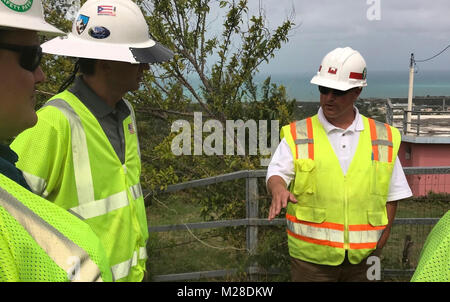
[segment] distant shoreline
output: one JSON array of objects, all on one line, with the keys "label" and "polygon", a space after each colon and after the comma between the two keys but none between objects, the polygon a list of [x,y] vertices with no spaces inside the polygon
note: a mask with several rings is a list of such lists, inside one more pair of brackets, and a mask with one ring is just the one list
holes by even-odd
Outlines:
[{"label": "distant shoreline", "polygon": [[[413,99],[413,103],[415,102],[419,102],[421,103],[425,101],[430,102],[430,105],[434,105],[437,103],[442,103],[445,99],[445,103],[450,105],[450,96],[432,96],[426,95],[428,96],[414,96]],[[356,101],[366,101],[379,102],[383,101],[383,102],[389,98],[393,103],[407,103],[408,100],[407,97],[402,98],[394,97],[387,97],[383,98],[379,97],[367,97],[365,98],[360,98]],[[321,101],[317,100],[296,100],[296,103],[318,103]]]}]

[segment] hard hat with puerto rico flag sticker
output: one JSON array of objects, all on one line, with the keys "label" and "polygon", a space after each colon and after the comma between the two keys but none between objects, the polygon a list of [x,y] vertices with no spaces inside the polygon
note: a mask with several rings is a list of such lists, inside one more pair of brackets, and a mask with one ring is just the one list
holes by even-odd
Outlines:
[{"label": "hard hat with puerto rico flag sticker", "polygon": [[150,38],[147,24],[141,10],[135,3],[130,0],[89,0],[81,7],[73,24],[72,31],[66,36],[53,39],[43,44],[42,47],[44,51],[51,54],[81,58],[97,59],[128,62],[136,64],[143,63],[157,63],[167,61],[173,57],[173,52],[164,46]]},{"label": "hard hat with puerto rico flag sticker", "polygon": [[40,34],[49,36],[60,35],[64,35],[64,33],[55,27],[47,23],[44,18],[43,9],[41,0],[0,0],[0,29],[5,28],[12,28],[36,31]]},{"label": "hard hat with puerto rico flag sticker", "polygon": [[317,73],[312,79],[311,83],[321,86],[344,91],[357,87],[363,87],[367,86],[367,79],[366,81],[367,73],[366,62],[360,53],[350,47],[343,48],[337,48],[330,52],[324,57]]}]

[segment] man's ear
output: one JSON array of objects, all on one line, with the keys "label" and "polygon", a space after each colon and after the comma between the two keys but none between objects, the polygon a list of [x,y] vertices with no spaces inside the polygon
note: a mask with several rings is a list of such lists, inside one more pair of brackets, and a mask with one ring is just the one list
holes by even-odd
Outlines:
[{"label": "man's ear", "polygon": [[356,100],[358,98],[362,91],[362,87],[358,87],[354,89],[355,97]]},{"label": "man's ear", "polygon": [[96,68],[98,68],[98,70],[104,73],[109,73],[110,69],[111,71],[110,61],[106,60],[97,60],[97,64]]}]

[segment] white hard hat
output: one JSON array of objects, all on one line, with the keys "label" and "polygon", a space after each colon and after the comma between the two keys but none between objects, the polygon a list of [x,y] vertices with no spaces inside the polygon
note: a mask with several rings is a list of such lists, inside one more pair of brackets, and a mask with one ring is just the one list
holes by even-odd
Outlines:
[{"label": "white hard hat", "polygon": [[366,75],[367,74],[366,63],[364,59],[359,52],[349,47],[337,48],[330,52],[324,57],[317,73],[310,82],[317,85],[339,90],[345,91],[355,87],[362,87],[367,86]]},{"label": "white hard hat", "polygon": [[173,57],[173,52],[150,38],[148,31],[148,26],[142,13],[139,7],[130,0],[88,0],[81,8],[73,24],[72,31],[65,37],[59,37],[42,44],[43,51],[51,54],[81,58],[101,59],[105,60],[129,62],[130,63],[154,63],[166,61]]},{"label": "white hard hat", "polygon": [[0,28],[12,28],[36,31],[41,34],[46,35],[63,35],[64,33],[55,27],[47,23],[44,18],[42,4],[41,0],[1,0],[0,5]]}]

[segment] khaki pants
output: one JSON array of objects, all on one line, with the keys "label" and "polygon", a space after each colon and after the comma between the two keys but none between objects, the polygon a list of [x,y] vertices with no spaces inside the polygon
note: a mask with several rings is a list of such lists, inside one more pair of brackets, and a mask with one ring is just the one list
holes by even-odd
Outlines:
[{"label": "khaki pants", "polygon": [[[347,252],[343,263],[337,266],[321,265],[308,262],[295,258],[291,257],[291,278],[293,282],[367,282],[372,281],[367,279],[367,272],[371,265],[367,264],[367,258],[363,260],[358,264],[352,264],[348,261]],[[376,250],[376,251],[370,255],[380,256],[381,251]]]}]

